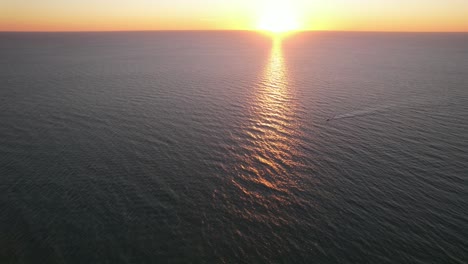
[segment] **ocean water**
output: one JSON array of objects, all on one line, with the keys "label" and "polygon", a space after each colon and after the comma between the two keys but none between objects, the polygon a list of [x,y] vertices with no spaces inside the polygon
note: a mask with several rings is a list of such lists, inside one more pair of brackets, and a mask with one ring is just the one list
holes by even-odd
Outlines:
[{"label": "ocean water", "polygon": [[251,32],[120,32],[116,33],[0,33],[0,263],[326,263],[468,263],[468,34],[388,33],[301,33],[280,39]]}]

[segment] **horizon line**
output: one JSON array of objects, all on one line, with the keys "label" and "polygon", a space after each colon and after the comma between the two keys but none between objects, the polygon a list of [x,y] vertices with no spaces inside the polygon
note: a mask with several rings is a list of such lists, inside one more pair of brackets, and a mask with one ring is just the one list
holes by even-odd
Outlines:
[{"label": "horizon line", "polygon": [[[102,33],[137,32],[135,33],[142,32],[226,32],[230,31],[237,32],[255,32],[262,33],[262,30],[248,29],[156,29],[140,30],[134,29],[136,30],[30,30],[0,30],[0,33]],[[317,30],[310,29],[306,30],[294,30],[290,33],[302,33],[323,32],[356,33],[468,33],[468,31],[396,31],[384,30],[380,31],[376,30]]]}]

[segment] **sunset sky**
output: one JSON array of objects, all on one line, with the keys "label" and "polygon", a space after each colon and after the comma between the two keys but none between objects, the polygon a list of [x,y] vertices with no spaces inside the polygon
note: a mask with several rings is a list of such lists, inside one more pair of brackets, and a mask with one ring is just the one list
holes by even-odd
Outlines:
[{"label": "sunset sky", "polygon": [[[0,0],[0,31],[73,31],[138,30],[216,30],[221,29],[254,30],[261,28],[262,16],[268,16],[271,21],[294,20],[294,29],[299,30],[403,31],[468,31],[468,0],[326,0],[321,1],[315,0],[275,0],[271,1],[259,0],[67,0]],[[287,10],[288,13],[283,16],[277,10]],[[277,6],[276,11],[270,12],[271,6]]]}]

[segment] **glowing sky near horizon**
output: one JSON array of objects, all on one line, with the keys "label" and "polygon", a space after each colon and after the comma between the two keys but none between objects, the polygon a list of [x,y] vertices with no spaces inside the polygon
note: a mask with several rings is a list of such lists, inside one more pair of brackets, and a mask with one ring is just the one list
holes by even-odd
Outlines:
[{"label": "glowing sky near horizon", "polygon": [[[0,0],[0,31],[82,31],[105,30],[202,30],[225,29],[256,30],[259,22],[259,17],[272,1],[260,0],[121,0],[43,0],[39,1],[21,0]],[[358,0],[288,0],[284,0],[295,10],[294,15],[300,30],[348,30],[381,31],[468,31],[468,0]]]}]

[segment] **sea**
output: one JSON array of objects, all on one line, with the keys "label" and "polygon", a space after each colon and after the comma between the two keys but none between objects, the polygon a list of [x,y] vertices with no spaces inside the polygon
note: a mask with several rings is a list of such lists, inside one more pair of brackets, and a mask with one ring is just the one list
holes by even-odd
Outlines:
[{"label": "sea", "polygon": [[279,36],[243,31],[150,31],[146,32],[0,33],[0,263],[468,263],[468,33],[305,32]]}]

